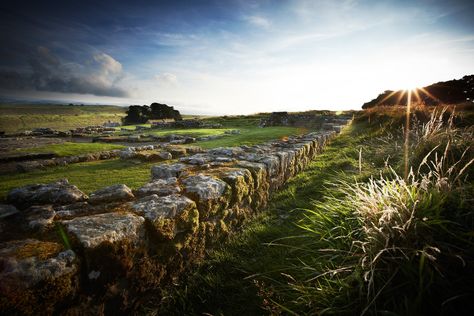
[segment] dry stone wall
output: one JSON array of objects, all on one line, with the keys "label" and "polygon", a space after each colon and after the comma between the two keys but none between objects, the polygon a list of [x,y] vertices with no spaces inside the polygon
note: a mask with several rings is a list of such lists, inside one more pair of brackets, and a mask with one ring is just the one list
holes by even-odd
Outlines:
[{"label": "dry stone wall", "polygon": [[139,294],[151,288],[168,285],[191,265],[204,258],[206,251],[222,241],[249,218],[265,208],[271,193],[279,188],[290,178],[302,170],[323,148],[326,143],[337,132],[327,131],[249,147],[218,148],[183,157],[177,163],[155,165],[151,171],[151,181],[135,191],[124,185],[116,185],[93,192],[88,196],[64,179],[55,183],[32,185],[12,190],[8,195],[6,205],[0,205],[0,256],[0,314],[49,314],[55,312],[70,314],[110,314],[123,313],[139,303]]}]

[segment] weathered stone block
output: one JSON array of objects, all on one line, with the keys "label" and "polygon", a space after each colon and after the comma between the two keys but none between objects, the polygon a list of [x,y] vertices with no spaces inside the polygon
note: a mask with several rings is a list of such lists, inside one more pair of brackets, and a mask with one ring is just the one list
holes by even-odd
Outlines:
[{"label": "weathered stone block", "polygon": [[218,169],[212,169],[208,172],[204,173],[206,174],[213,175],[225,181],[230,187],[232,191],[232,198],[230,202],[230,207],[239,206],[241,207],[244,206],[250,207],[252,201],[252,197],[254,192],[254,181],[252,175],[250,171],[244,168],[220,168]]},{"label": "weathered stone block", "polygon": [[17,241],[11,241],[0,244],[0,313],[6,315],[22,314],[27,315],[38,315],[53,314],[59,304],[63,305],[67,300],[72,298],[78,289],[78,265],[75,253],[71,250],[63,250],[62,246],[56,243],[40,241],[33,239],[28,239]]},{"label": "weathered stone block", "polygon": [[42,206],[33,206],[27,209],[23,212],[25,215],[25,221],[28,229],[37,230],[44,232],[53,227],[54,223],[54,220],[56,213],[54,210],[52,205],[44,205]]},{"label": "weathered stone block", "polygon": [[123,184],[114,185],[95,191],[90,194],[88,203],[93,204],[98,204],[116,202],[128,201],[134,199],[134,195],[129,187]]},{"label": "weathered stone block", "polygon": [[270,186],[266,166],[262,163],[246,161],[237,161],[236,166],[248,169],[251,173],[253,178],[254,188],[254,192],[252,200],[252,209],[257,210],[266,206],[269,195]]},{"label": "weathered stone block", "polygon": [[159,196],[163,196],[180,193],[181,191],[176,177],[171,177],[166,179],[158,179],[148,183],[143,186],[136,191],[135,194],[140,197],[155,194]]},{"label": "weathered stone block", "polygon": [[85,248],[94,248],[104,243],[108,243],[112,244],[117,242],[126,241],[130,243],[136,243],[143,234],[142,228],[144,220],[144,218],[130,213],[108,213],[104,214],[100,214],[75,218],[71,220],[67,220],[62,222],[66,227],[67,231],[75,237],[80,245]]},{"label": "weathered stone block", "polygon": [[63,179],[49,184],[35,184],[11,190],[7,196],[7,201],[17,207],[24,208],[31,205],[52,204],[69,204],[86,200],[87,196],[75,186],[68,183],[67,179]]},{"label": "weathered stone block", "polygon": [[131,272],[134,267],[140,265],[140,260],[144,260],[145,248],[143,244],[145,231],[144,226],[144,218],[130,213],[107,213],[74,218],[70,220],[61,221],[75,248],[84,255],[85,265],[83,268],[88,276],[88,283],[84,285],[89,292],[98,295],[103,295],[108,289],[105,285],[118,284],[119,280],[126,277]]},{"label": "weathered stone block", "polygon": [[188,177],[182,180],[182,182],[184,189],[184,193],[197,203],[200,217],[205,219],[210,216],[214,216],[227,207],[230,201],[230,197],[231,191],[225,181],[201,174],[197,175]]},{"label": "weathered stone block", "polygon": [[179,177],[187,173],[191,167],[185,164],[181,163],[176,163],[172,164],[162,164],[154,166],[151,169],[152,180],[161,179],[166,179],[172,177],[178,178]]},{"label": "weathered stone block", "polygon": [[195,202],[186,197],[181,195],[174,194],[165,196],[152,195],[132,203],[131,207],[134,212],[144,217],[150,225],[155,235],[163,239],[172,240],[178,233],[189,232],[193,232],[197,229],[199,222],[199,214],[197,210]]}]

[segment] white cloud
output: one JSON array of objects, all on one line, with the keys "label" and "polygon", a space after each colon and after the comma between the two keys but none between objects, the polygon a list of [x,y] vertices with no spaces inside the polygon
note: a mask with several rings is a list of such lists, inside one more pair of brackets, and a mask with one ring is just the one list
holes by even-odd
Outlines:
[{"label": "white cloud", "polygon": [[267,19],[261,16],[254,15],[252,16],[247,16],[243,19],[252,25],[265,29],[266,29],[270,28],[271,24],[271,22]]},{"label": "white cloud", "polygon": [[158,74],[154,76],[154,79],[161,85],[172,86],[176,86],[178,83],[178,79],[176,75],[171,73],[161,73],[163,74]]}]

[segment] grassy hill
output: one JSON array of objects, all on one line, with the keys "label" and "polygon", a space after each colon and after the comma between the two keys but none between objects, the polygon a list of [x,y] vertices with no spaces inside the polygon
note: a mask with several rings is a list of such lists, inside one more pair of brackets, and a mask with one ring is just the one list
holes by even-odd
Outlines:
[{"label": "grassy hill", "polygon": [[453,80],[435,83],[425,87],[413,89],[409,94],[407,90],[402,90],[394,91],[388,90],[380,94],[374,99],[361,105],[364,110],[375,106],[387,106],[402,105],[406,106],[409,99],[411,103],[421,103],[425,105],[459,104],[464,104],[468,108],[474,109],[474,75],[469,75],[457,80]]}]

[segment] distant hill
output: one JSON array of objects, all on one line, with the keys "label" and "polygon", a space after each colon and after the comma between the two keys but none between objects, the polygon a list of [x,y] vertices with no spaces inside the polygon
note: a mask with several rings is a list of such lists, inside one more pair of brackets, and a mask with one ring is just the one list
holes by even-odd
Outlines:
[{"label": "distant hill", "polygon": [[[414,90],[411,94],[411,103],[419,103],[427,105],[450,104],[456,104],[468,102],[474,100],[474,75],[467,75],[461,79],[435,83],[425,87]],[[363,104],[362,108],[365,109],[381,105],[389,106],[400,105],[406,105],[408,100],[408,94],[406,90],[401,90],[395,91],[387,90],[376,98]]]}]

